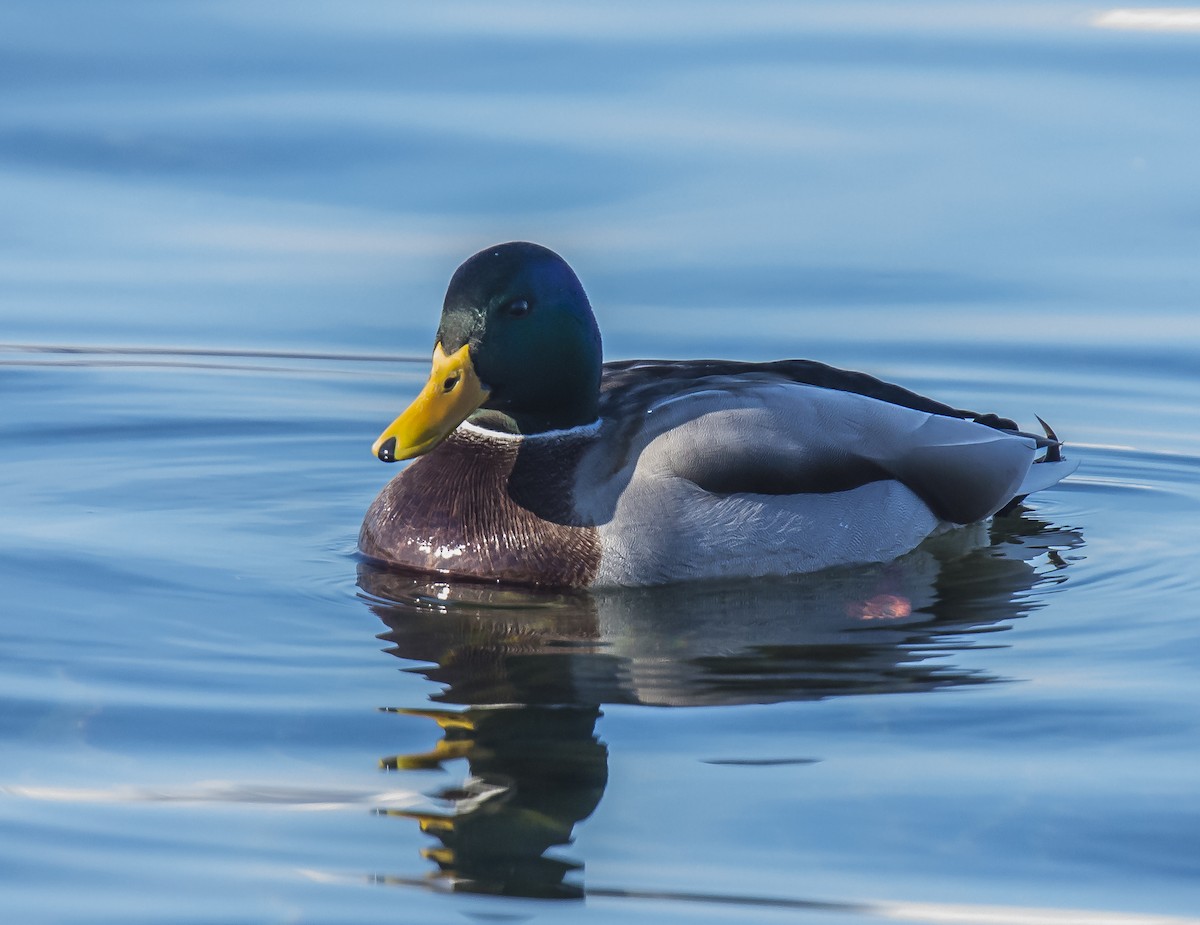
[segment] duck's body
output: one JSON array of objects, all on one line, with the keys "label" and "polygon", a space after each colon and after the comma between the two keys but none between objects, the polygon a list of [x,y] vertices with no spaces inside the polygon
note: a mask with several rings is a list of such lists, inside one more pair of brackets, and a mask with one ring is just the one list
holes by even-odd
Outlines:
[{"label": "duck's body", "polygon": [[[801,360],[766,363],[637,361],[599,365],[599,342],[582,289],[564,291],[561,259],[537,245],[511,244],[481,252],[459,269],[446,300],[451,313],[457,288],[502,294],[473,311],[473,324],[443,316],[431,385],[375,444],[381,459],[422,456],[387,485],[368,511],[359,538],[363,554],[407,568],[494,580],[567,586],[655,584],[689,579],[799,573],[836,565],[890,560],[950,525],[982,521],[1025,494],[1055,484],[1075,467],[1060,458],[1057,441],[1020,433],[1012,421],[961,411],[864,375]],[[547,402],[532,416],[513,404],[520,392],[507,377],[539,377],[528,360],[507,368],[492,352],[494,325],[531,329],[539,311],[548,318],[564,298],[570,303],[566,330],[595,345],[595,370],[586,369],[559,403]],[[461,391],[471,398],[445,414],[434,404],[456,402]],[[548,271],[555,282],[552,292],[537,288]],[[544,384],[553,399],[560,376]]]}]

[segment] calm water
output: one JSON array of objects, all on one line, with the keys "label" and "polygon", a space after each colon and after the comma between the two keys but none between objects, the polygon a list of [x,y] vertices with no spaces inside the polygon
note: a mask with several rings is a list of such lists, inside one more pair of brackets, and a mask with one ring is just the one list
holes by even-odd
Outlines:
[{"label": "calm water", "polygon": [[[543,3],[455,4],[422,12],[384,3],[111,3],[47,0],[0,8],[0,444],[0,652],[0,906],[14,923],[578,921],[1173,923],[1200,921],[1200,260],[1200,32],[1113,28],[1130,20],[1077,4],[806,4],[610,3],[579,10]],[[361,513],[393,470],[372,460],[369,443],[423,381],[443,287],[456,263],[481,246],[519,237],[562,251],[590,289],[610,356],[807,356],[878,373],[958,405],[1050,420],[1083,466],[1016,516],[941,539],[892,564],[784,580],[561,596],[416,580],[366,567],[354,554]]]}]

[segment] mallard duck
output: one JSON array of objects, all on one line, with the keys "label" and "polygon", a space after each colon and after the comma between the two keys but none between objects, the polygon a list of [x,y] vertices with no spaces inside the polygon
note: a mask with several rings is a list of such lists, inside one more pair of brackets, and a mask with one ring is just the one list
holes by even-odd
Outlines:
[{"label": "mallard duck", "polygon": [[382,461],[416,460],[386,485],[366,513],[358,544],[364,556],[410,569],[476,579],[565,587],[658,584],[713,577],[749,577],[809,572],[832,566],[889,561],[945,529],[987,519],[1029,493],[1052,486],[1075,469],[1048,428],[1044,437],[1022,432],[1008,419],[959,410],[867,375],[804,360],[766,362],[640,360],[603,363],[600,332],[584,289],[566,261],[536,243],[512,242],[482,250],[460,266],[450,281],[436,338],[431,375],[416,400],[379,435],[372,452]]}]

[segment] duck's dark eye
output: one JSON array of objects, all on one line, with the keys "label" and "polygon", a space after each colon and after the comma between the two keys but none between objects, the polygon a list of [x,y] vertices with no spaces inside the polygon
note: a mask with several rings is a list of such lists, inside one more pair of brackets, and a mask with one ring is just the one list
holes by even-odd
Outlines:
[{"label": "duck's dark eye", "polygon": [[503,310],[506,315],[510,317],[521,317],[529,313],[531,307],[529,301],[524,299],[516,299],[506,304]]}]

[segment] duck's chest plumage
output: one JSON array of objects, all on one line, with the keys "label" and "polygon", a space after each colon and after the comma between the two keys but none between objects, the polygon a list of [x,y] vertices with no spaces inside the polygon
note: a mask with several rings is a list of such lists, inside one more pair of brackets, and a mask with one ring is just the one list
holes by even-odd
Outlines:
[{"label": "duck's chest plumage", "polygon": [[580,449],[569,441],[521,441],[464,426],[429,454],[416,460],[388,484],[368,509],[359,538],[360,551],[370,557],[415,570],[519,583],[564,586],[589,586],[599,571],[600,547],[596,528],[579,522],[572,509],[572,476]]}]

